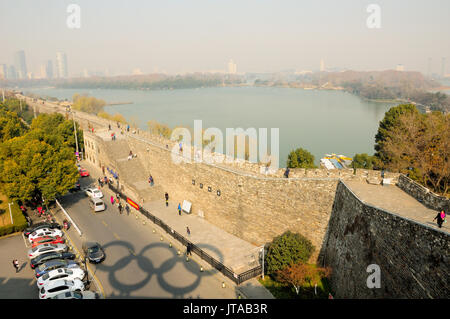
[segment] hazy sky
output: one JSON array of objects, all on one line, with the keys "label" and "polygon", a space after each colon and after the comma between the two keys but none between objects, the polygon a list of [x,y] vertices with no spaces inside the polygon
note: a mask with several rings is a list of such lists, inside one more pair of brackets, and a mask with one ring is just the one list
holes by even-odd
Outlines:
[{"label": "hazy sky", "polygon": [[[157,68],[171,73],[226,69],[230,57],[236,62],[238,72],[269,72],[289,69],[304,70],[317,70],[322,57],[326,66],[364,70],[392,69],[398,64],[403,64],[406,70],[416,70],[427,73],[427,58],[432,57],[432,71],[440,73],[442,56],[450,66],[450,1],[446,0],[313,0],[160,0],[156,1],[70,0],[0,0],[0,63],[12,64],[14,51],[25,50],[28,70],[38,73],[40,64],[49,59],[55,60],[56,51],[64,51],[67,55],[70,76],[81,72],[85,69],[103,71],[108,68],[111,74],[128,74],[135,68],[139,68],[145,73],[153,72]],[[66,8],[71,2],[81,6],[81,29],[68,29],[66,22],[68,15]],[[366,10],[367,6],[374,3],[381,7],[381,29],[369,29],[365,23],[370,14]],[[450,73],[448,65],[445,73]]]}]

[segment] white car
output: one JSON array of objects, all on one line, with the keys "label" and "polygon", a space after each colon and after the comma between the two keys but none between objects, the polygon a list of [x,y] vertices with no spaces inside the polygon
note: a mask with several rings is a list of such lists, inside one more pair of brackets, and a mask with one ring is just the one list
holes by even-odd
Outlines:
[{"label": "white car", "polygon": [[62,237],[64,235],[62,231],[58,229],[42,228],[40,229],[39,229],[30,234],[28,237],[29,242],[31,243],[37,238],[46,236],[57,237],[57,236]]},{"label": "white car", "polygon": [[61,279],[48,283],[48,285],[42,286],[39,291],[39,299],[46,299],[51,298],[59,294],[67,292],[77,291],[79,292],[84,291],[84,284],[80,279],[70,280]]},{"label": "white car", "polygon": [[67,292],[59,294],[51,298],[54,299],[99,299],[99,295],[100,294],[89,291],[85,291],[79,292],[73,291],[75,292]]},{"label": "white car", "polygon": [[33,248],[28,251],[28,258],[32,259],[46,253],[53,252],[66,252],[68,249],[67,245],[63,244],[42,244]]},{"label": "white car", "polygon": [[88,196],[92,198],[103,198],[103,194],[102,193],[99,189],[95,188],[87,188],[85,192],[87,196]]},{"label": "white car", "polygon": [[45,274],[41,277],[39,277],[36,283],[38,287],[44,286],[48,285],[48,283],[63,279],[68,280],[73,280],[77,279],[82,280],[86,274],[84,270],[80,268],[60,268],[51,271]]}]

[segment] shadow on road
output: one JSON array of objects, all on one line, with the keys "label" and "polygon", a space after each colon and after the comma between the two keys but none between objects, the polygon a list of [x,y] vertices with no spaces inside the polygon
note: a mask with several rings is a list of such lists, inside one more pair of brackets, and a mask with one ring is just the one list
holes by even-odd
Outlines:
[{"label": "shadow on road", "polygon": [[[178,255],[176,248],[171,248],[165,243],[152,243],[146,246],[139,252],[134,252],[134,246],[127,241],[118,240],[102,245],[108,255],[108,249],[115,247],[122,247],[128,250],[129,254],[121,258],[112,265],[107,265],[103,263],[96,266],[97,270],[108,273],[108,280],[110,285],[116,292],[107,298],[130,298],[131,294],[147,285],[153,277],[156,277],[159,286],[171,295],[171,298],[184,298],[198,287],[203,279],[213,275],[213,272],[201,272],[197,263],[191,261],[186,263],[185,254]],[[165,280],[164,275],[170,271],[175,267],[181,265],[195,278],[192,283],[183,287],[172,285]],[[117,278],[116,273],[129,265],[132,261],[136,261],[139,267],[146,275],[144,279],[137,283],[129,284],[122,282]],[[160,249],[162,248],[166,250],[170,253],[171,257],[165,260],[159,267],[155,267],[151,260],[145,256],[145,253],[156,248]]]}]

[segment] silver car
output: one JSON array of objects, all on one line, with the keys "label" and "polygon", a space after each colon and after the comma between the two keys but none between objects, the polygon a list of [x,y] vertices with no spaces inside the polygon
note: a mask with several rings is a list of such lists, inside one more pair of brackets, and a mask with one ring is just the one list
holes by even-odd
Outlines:
[{"label": "silver car", "polygon": [[63,279],[68,280],[73,280],[77,279],[81,280],[85,277],[86,273],[83,269],[79,268],[57,268],[59,269],[52,270],[37,279],[36,283],[39,288],[42,286],[48,285],[48,283]]},{"label": "silver car", "polygon": [[88,196],[92,198],[102,198],[103,196],[102,192],[99,189],[95,188],[87,188],[85,192],[87,196]]},{"label": "silver car", "polygon": [[51,298],[59,294],[67,292],[77,291],[79,292],[84,291],[84,284],[81,280],[77,279],[73,280],[66,280],[63,279],[51,282],[47,285],[43,286],[39,291],[39,299],[46,299]]},{"label": "silver car", "polygon": [[42,244],[33,248],[28,251],[28,258],[32,259],[46,253],[53,252],[65,252],[68,250],[68,246],[64,244]]},{"label": "silver car", "polygon": [[89,291],[84,291],[80,292],[72,291],[74,292],[69,292],[61,293],[51,298],[54,299],[99,299],[99,295],[100,294]]}]

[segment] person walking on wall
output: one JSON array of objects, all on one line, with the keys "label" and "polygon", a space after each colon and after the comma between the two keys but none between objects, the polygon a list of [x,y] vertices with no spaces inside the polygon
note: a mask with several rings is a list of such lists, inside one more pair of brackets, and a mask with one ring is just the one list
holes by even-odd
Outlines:
[{"label": "person walking on wall", "polygon": [[189,227],[187,227],[187,235],[190,236],[190,232],[191,234]]},{"label": "person walking on wall", "polygon": [[127,213],[127,216],[129,216],[130,212],[130,208],[128,204],[126,204],[125,209]]},{"label": "person walking on wall", "polygon": [[166,207],[168,207],[168,204],[169,196],[167,192],[165,194]]},{"label": "person walking on wall", "polygon": [[442,225],[445,220],[446,215],[444,210],[441,210],[443,211],[439,212],[433,220],[437,220],[438,227],[441,228],[442,228]]},{"label": "person walking on wall", "polygon": [[284,174],[285,178],[289,178],[290,169],[288,168],[286,168],[286,170]]},{"label": "person walking on wall", "polygon": [[186,255],[188,256],[192,256],[192,248],[191,243],[188,243],[187,246],[186,251]]},{"label": "person walking on wall", "polygon": [[110,200],[112,205],[114,205],[114,198],[111,194]]},{"label": "person walking on wall", "polygon": [[179,202],[178,207],[178,212],[181,217],[181,206]]},{"label": "person walking on wall", "polygon": [[150,186],[153,186],[154,184],[154,180],[151,174],[149,177],[149,182]]},{"label": "person walking on wall", "polygon": [[122,215],[123,208],[122,204],[119,202],[118,207],[120,215],[121,213]]}]

